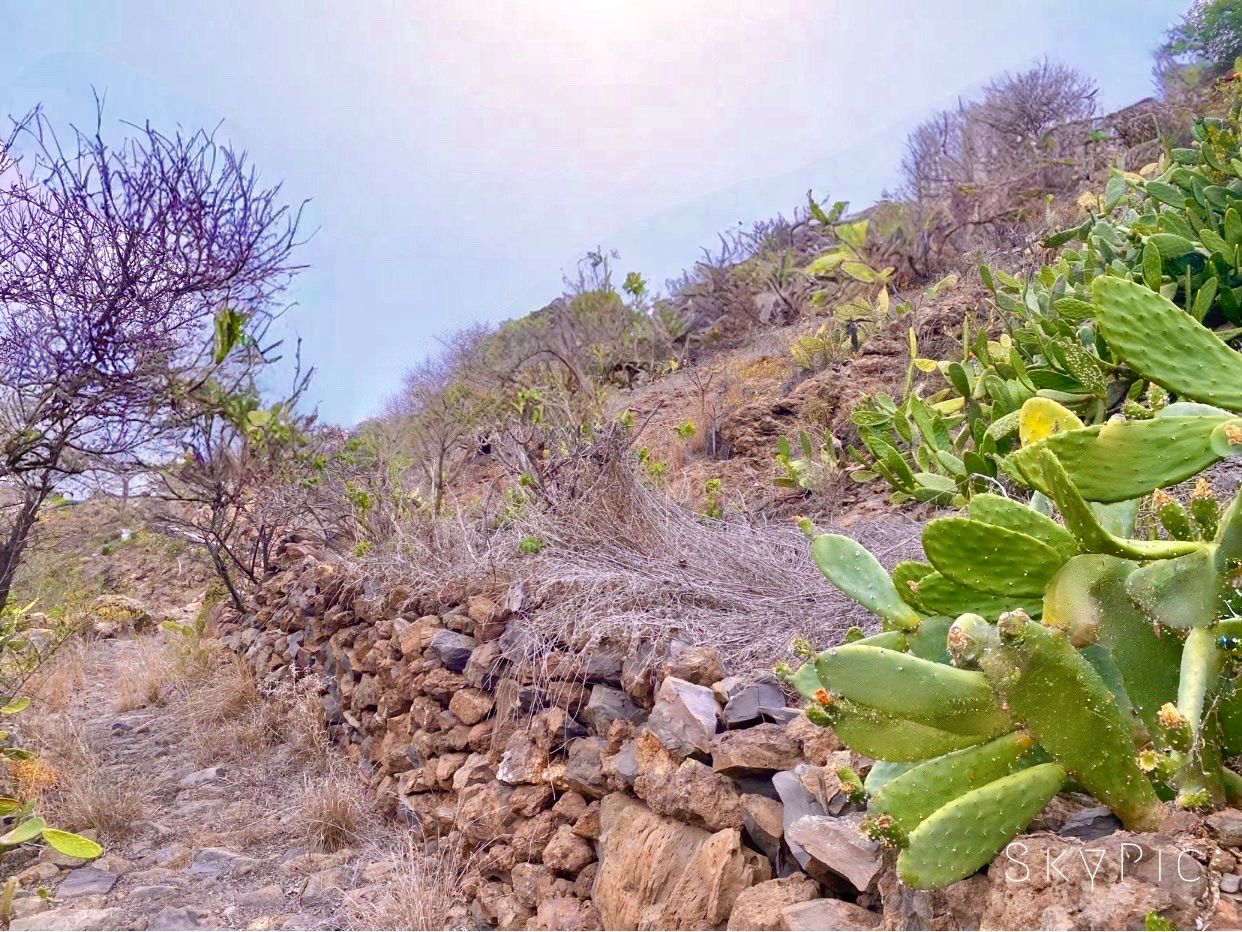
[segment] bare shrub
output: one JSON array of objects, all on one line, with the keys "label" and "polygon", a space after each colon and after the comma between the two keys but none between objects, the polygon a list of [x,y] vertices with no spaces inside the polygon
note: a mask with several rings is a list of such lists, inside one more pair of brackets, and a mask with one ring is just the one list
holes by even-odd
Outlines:
[{"label": "bare shrub", "polygon": [[354,929],[456,930],[472,928],[466,908],[469,898],[467,894],[475,878],[470,859],[457,848],[442,840],[430,852],[425,843],[410,834],[387,847],[374,850],[361,861],[370,863],[383,874],[378,881],[349,893],[345,906],[347,928]]}]

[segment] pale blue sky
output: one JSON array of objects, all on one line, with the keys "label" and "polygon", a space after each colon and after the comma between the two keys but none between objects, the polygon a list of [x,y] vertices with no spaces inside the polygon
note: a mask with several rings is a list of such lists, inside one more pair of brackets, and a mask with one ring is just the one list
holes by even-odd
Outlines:
[{"label": "pale blue sky", "polygon": [[294,286],[299,306],[289,318],[319,374],[313,394],[327,420],[350,424],[375,412],[410,363],[434,348],[434,336],[470,321],[510,318],[547,303],[578,255],[597,245],[621,251],[620,272],[636,269],[658,284],[690,264],[720,229],[792,209],[808,188],[862,204],[895,182],[902,141],[910,125],[999,72],[1021,68],[1045,53],[1097,78],[1104,108],[1118,108],[1150,93],[1150,51],[1186,4],[1153,0],[802,2],[795,0],[529,0],[507,3],[278,2],[274,0],[40,3],[0,0],[0,114],[16,114],[41,101],[55,122],[82,121],[92,108],[91,86],[107,93],[109,119],[200,126],[224,121],[222,135],[249,151],[267,179],[284,181],[290,198],[309,197],[308,225],[319,230],[302,255],[312,266]]}]

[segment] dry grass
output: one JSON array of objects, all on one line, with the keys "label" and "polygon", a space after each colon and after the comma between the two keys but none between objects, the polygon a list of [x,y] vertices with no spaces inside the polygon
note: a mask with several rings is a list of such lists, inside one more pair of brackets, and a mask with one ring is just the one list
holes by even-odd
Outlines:
[{"label": "dry grass", "polygon": [[101,839],[116,842],[126,838],[146,813],[146,799],[139,785],[112,772],[102,765],[97,753],[76,725],[67,716],[59,715],[43,720],[34,736],[33,747],[39,753],[38,762],[55,776],[39,788],[37,803],[39,812],[53,824],[77,831],[93,830]]},{"label": "dry grass", "polygon": [[174,686],[178,676],[176,655],[167,642],[157,635],[139,637],[134,640],[132,654],[128,661],[118,669],[119,675],[115,687],[114,708],[119,712],[131,711],[145,706],[162,704],[167,690]]},{"label": "dry grass", "polygon": [[183,696],[175,713],[183,717],[188,734],[196,736],[195,757],[203,763],[248,759],[283,747],[291,759],[310,767],[323,769],[328,759],[330,743],[324,724],[322,708],[307,682],[286,684],[275,690],[262,690],[242,659],[230,655],[216,659],[213,675]]},{"label": "dry grass", "polygon": [[53,656],[25,685],[24,691],[43,709],[54,712],[62,711],[68,706],[70,699],[82,689],[86,681],[85,657],[87,645],[79,638],[71,638],[60,647]]},{"label": "dry grass", "polygon": [[384,864],[384,875],[377,882],[356,890],[347,897],[345,907],[347,928],[356,929],[453,930],[472,928],[465,905],[468,901],[467,891],[473,878],[470,861],[456,848],[443,843],[433,852],[429,853],[422,842],[410,835],[385,850],[375,850],[359,861]]},{"label": "dry grass", "polygon": [[299,820],[308,841],[321,851],[332,852],[357,844],[372,821],[371,801],[355,770],[342,761],[333,761],[325,773],[315,776],[304,776],[303,785],[296,804]]}]

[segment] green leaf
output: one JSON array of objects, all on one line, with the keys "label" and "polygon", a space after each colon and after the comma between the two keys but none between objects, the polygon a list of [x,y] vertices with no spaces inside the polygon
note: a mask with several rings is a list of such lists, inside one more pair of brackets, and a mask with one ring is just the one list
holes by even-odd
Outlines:
[{"label": "green leaf", "polygon": [[46,827],[44,820],[38,817],[32,817],[20,823],[8,832],[0,836],[0,846],[13,846],[28,842],[39,836]]},{"label": "green leaf", "polygon": [[31,703],[30,697],[22,697],[22,698],[11,701],[5,705],[0,707],[0,715],[13,715],[25,710]]},{"label": "green leaf", "polygon": [[88,838],[71,832],[50,828],[44,828],[41,833],[43,840],[60,853],[76,858],[87,860],[99,857],[103,850],[99,844]]},{"label": "green leaf", "polygon": [[1158,290],[1162,282],[1163,272],[1163,266],[1159,248],[1149,239],[1142,249],[1142,268],[1144,283],[1153,291]]},{"label": "green leaf", "polygon": [[869,222],[866,218],[851,223],[841,224],[834,228],[834,232],[839,239],[856,250],[861,250],[865,243]]},{"label": "green leaf", "polygon": [[1145,184],[1145,190],[1153,198],[1163,203],[1176,208],[1183,208],[1187,205],[1185,196],[1180,190],[1164,183],[1152,181]]}]

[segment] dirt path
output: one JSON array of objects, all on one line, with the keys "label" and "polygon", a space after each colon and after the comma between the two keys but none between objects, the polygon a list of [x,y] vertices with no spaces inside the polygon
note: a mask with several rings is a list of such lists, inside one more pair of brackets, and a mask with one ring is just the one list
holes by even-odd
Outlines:
[{"label": "dirt path", "polygon": [[[299,733],[290,711],[297,704],[259,695],[234,666],[216,661],[211,674],[175,689],[157,683],[175,648],[166,633],[156,638],[98,641],[85,646],[77,675],[79,685],[61,711],[33,717],[45,757],[64,773],[63,786],[48,804],[50,818],[99,825],[106,854],[86,866],[46,851],[16,873],[20,883],[11,929],[339,929],[342,895],[367,868],[350,844],[330,854],[312,842],[320,834],[360,834],[364,798],[342,799],[341,774],[305,746],[314,739]],[[337,800],[334,826],[314,825],[316,800]],[[156,697],[137,708],[118,712],[118,697],[132,696],[136,688]]]}]

